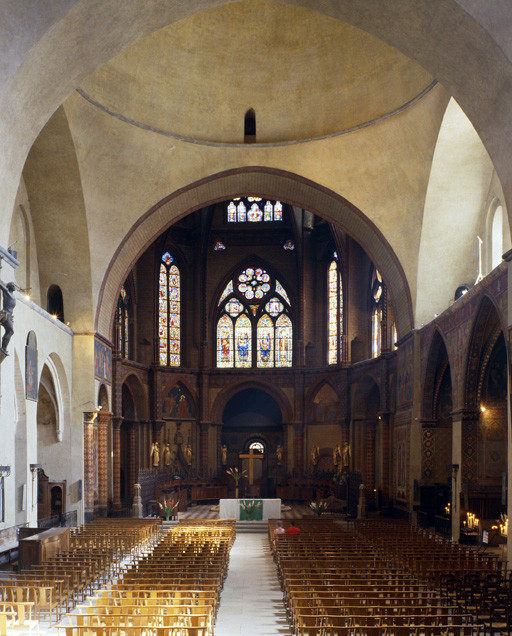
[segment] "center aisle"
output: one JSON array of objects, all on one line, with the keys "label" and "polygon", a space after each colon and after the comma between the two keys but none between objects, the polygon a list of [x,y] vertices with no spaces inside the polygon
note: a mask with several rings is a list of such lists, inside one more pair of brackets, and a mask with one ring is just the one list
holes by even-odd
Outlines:
[{"label": "center aisle", "polygon": [[287,618],[282,593],[277,576],[277,569],[270,550],[266,533],[247,533],[238,533],[230,552],[229,568],[222,593],[214,632],[215,636],[271,636],[280,635],[287,636],[293,634]]}]

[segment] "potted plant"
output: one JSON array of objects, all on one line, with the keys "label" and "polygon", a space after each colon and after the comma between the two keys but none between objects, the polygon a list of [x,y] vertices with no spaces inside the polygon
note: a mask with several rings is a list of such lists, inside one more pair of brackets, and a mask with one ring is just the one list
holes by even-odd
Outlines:
[{"label": "potted plant", "polygon": [[328,503],[324,500],[319,500],[321,501],[311,501],[309,505],[310,508],[312,509],[316,516],[320,517],[327,511],[328,507]]}]

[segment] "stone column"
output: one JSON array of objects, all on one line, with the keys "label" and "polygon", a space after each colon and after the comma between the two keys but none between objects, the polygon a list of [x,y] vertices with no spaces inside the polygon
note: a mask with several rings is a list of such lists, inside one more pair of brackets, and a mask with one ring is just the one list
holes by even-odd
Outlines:
[{"label": "stone column", "polygon": [[389,501],[392,490],[391,485],[391,464],[390,441],[390,414],[386,412],[383,412],[379,414],[381,425],[381,447],[382,459],[382,493],[385,501]]},{"label": "stone column", "polygon": [[108,449],[107,444],[108,434],[108,430],[111,424],[111,420],[112,414],[107,412],[100,412],[98,416],[98,496],[97,515],[103,517],[107,516],[108,502]]},{"label": "stone column", "polygon": [[452,429],[452,453],[451,476],[451,536],[453,540],[458,542],[460,538],[460,512],[461,478],[462,473],[461,469],[462,461],[462,441],[463,417],[461,412],[453,412]]},{"label": "stone column", "polygon": [[121,451],[120,446],[120,429],[123,419],[121,416],[115,416],[112,418],[113,456],[113,506],[116,510],[121,508],[121,460],[120,455]]},{"label": "stone column", "polygon": [[133,495],[134,491],[134,486],[137,481],[138,474],[137,467],[138,469],[137,456],[137,430],[138,422],[129,422],[128,425],[128,492]]},{"label": "stone column", "polygon": [[365,483],[369,500],[374,502],[376,493],[375,492],[375,423],[369,420],[366,424],[366,474]]},{"label": "stone column", "polygon": [[210,424],[209,422],[201,422],[199,426],[200,431],[199,456],[199,472],[202,477],[208,477],[208,443]]},{"label": "stone column", "polygon": [[91,412],[84,412],[83,417],[84,437],[84,513],[86,522],[91,521],[94,516],[94,462],[93,451],[94,425],[95,413]]},{"label": "stone column", "polygon": [[294,466],[293,475],[303,476],[304,472],[304,422],[295,422],[293,427],[294,431]]}]

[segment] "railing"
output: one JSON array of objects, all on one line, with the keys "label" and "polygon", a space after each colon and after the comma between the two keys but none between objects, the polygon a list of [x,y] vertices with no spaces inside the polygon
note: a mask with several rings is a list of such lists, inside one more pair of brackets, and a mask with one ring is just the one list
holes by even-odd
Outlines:
[{"label": "railing", "polygon": [[53,516],[38,520],[37,525],[40,528],[67,527],[74,527],[78,525],[77,518],[77,511],[75,510],[73,511]]}]

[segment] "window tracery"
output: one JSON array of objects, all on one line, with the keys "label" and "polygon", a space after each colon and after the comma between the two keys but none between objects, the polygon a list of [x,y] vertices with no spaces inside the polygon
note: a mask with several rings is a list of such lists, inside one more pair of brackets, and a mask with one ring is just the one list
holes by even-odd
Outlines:
[{"label": "window tracery", "polygon": [[262,268],[252,267],[245,269],[227,284],[220,298],[218,305],[219,311],[216,326],[217,368],[260,368],[291,367],[293,358],[293,325],[290,316],[290,301],[282,285]]},{"label": "window tracery", "polygon": [[337,253],[334,252],[327,271],[327,300],[328,316],[327,320],[328,333],[327,356],[329,365],[336,364],[342,361],[343,357],[343,291],[342,280]]}]

